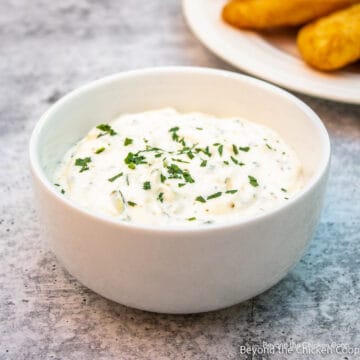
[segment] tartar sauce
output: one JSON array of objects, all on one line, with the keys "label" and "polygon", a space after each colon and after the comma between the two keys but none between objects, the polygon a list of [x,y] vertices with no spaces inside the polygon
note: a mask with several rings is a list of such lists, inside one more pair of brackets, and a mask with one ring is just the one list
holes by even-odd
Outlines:
[{"label": "tartar sauce", "polygon": [[302,168],[295,152],[271,129],[238,117],[230,118],[221,118],[201,113],[180,113],[170,107],[147,112],[121,115],[109,123],[96,126],[80,141],[68,151],[55,173],[54,182],[62,194],[86,209],[126,222],[162,226],[174,225],[183,226],[229,222],[237,219],[254,216],[280,206],[297,193],[303,187]]}]

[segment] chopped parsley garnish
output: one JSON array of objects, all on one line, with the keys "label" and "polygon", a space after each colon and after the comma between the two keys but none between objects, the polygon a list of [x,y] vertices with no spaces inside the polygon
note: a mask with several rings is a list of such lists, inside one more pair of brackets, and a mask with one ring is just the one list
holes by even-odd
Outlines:
[{"label": "chopped parsley garnish", "polygon": [[145,152],[158,151],[165,151],[162,149],[157,147],[153,147],[148,145],[146,145],[146,149],[141,151],[141,152]]},{"label": "chopped parsley garnish", "polygon": [[190,221],[195,221],[196,219],[196,217],[191,217],[186,220]]},{"label": "chopped parsley garnish", "polygon": [[161,183],[164,183],[166,179],[166,176],[162,174],[160,174],[160,179]]},{"label": "chopped parsley garnish", "polygon": [[184,163],[189,163],[191,162],[180,159],[176,158],[172,158],[172,160],[177,162]]},{"label": "chopped parsley garnish", "polygon": [[209,150],[209,146],[206,146],[206,148],[202,150],[204,154],[208,156],[209,157],[213,156],[212,155]]},{"label": "chopped parsley garnish", "polygon": [[65,190],[63,189],[61,189],[61,194],[65,194]]},{"label": "chopped parsley garnish", "polygon": [[137,205],[137,203],[131,201],[127,201],[127,204],[132,207],[138,206]]},{"label": "chopped parsley garnish", "polygon": [[53,184],[58,187],[60,186],[60,184],[56,183]]},{"label": "chopped parsley garnish", "polygon": [[235,155],[237,155],[239,152],[236,146],[236,145],[233,144],[232,147],[232,149]]},{"label": "chopped parsley garnish", "polygon": [[197,196],[195,200],[202,203],[205,203],[206,201],[202,196],[198,196],[198,198]]},{"label": "chopped parsley garnish", "polygon": [[228,190],[224,193],[229,194],[233,194],[237,192],[239,190],[234,190],[236,189],[232,190]]},{"label": "chopped parsley garnish", "polygon": [[215,193],[211,195],[210,194],[207,198],[207,200],[210,200],[221,196],[222,194],[222,192],[219,192]]},{"label": "chopped parsley garnish", "polygon": [[190,159],[193,159],[194,157],[193,153],[190,151],[189,152],[188,150],[187,155]]},{"label": "chopped parsley garnish", "polygon": [[184,138],[180,138],[177,132],[179,129],[179,127],[177,126],[170,129],[169,130],[170,133],[172,133],[172,140],[173,140],[179,143],[184,147],[186,146],[186,144]]},{"label": "chopped parsley garnish", "polygon": [[162,204],[164,200],[164,197],[163,199],[164,193],[162,192],[160,193],[159,194],[157,198]]},{"label": "chopped parsley garnish", "polygon": [[232,156],[230,157],[233,163],[237,165],[239,163],[237,159]]},{"label": "chopped parsley garnish", "polygon": [[281,191],[286,192],[288,191],[284,188],[281,188]]},{"label": "chopped parsley garnish", "polygon": [[95,152],[95,154],[99,154],[103,152],[105,149],[105,147],[102,147],[98,148]]},{"label": "chopped parsley garnish", "polygon": [[172,140],[173,140],[177,142],[179,142],[179,134],[178,136],[177,132],[179,129],[179,127],[174,127],[170,129],[169,132],[172,133]]},{"label": "chopped parsley garnish", "polygon": [[169,174],[169,178],[172,179],[177,179],[181,178],[182,172],[183,172],[179,167],[179,166],[175,164],[171,164],[170,166],[166,166]]},{"label": "chopped parsley garnish", "polygon": [[133,139],[130,138],[126,138],[124,141],[124,146],[127,146],[133,143]]},{"label": "chopped parsley garnish", "polygon": [[200,163],[200,167],[206,167],[207,163],[207,160],[202,160],[201,165]]},{"label": "chopped parsley garnish", "polygon": [[131,152],[129,152],[127,156],[124,160],[124,161],[128,166],[131,169],[135,169],[136,167],[136,165],[142,164],[146,164],[145,157],[137,153],[135,154]]},{"label": "chopped parsley garnish", "polygon": [[92,161],[90,157],[88,157],[81,159],[82,158],[77,158],[75,161],[75,166],[80,166],[81,168],[79,172],[81,172],[80,173],[84,171],[89,170],[88,164]]},{"label": "chopped parsley garnish", "polygon": [[151,185],[150,181],[147,181],[143,183],[143,189],[146,190],[150,190],[151,189]]},{"label": "chopped parsley garnish", "polygon": [[154,155],[156,159],[157,158],[161,157],[162,154],[160,153],[158,153]]},{"label": "chopped parsley garnish", "polygon": [[182,187],[186,185],[186,183],[178,183],[178,187]]},{"label": "chopped parsley garnish", "polygon": [[195,181],[191,176],[189,172],[185,171],[183,171],[183,174],[182,174],[185,181],[189,183],[194,183]]},{"label": "chopped parsley garnish", "polygon": [[223,153],[223,145],[220,145],[218,148],[218,152],[221,157]]},{"label": "chopped parsley garnish", "polygon": [[256,178],[250,175],[248,176],[249,182],[253,187],[257,187],[259,186],[258,182]]},{"label": "chopped parsley garnish", "polygon": [[229,162],[228,161],[224,161],[222,162],[226,165],[229,165]]},{"label": "chopped parsley garnish", "polygon": [[122,173],[117,174],[114,176],[108,179],[109,182],[113,182],[114,181],[123,175],[123,172],[120,172]]},{"label": "chopped parsley garnish", "polygon": [[185,181],[186,182],[190,183],[194,183],[195,181],[187,170],[182,170],[178,165],[174,164],[169,164],[171,165],[165,167],[167,168],[169,174],[168,178],[171,179],[179,179],[183,178]]},{"label": "chopped parsley garnish", "polygon": [[110,135],[111,136],[117,135],[117,133],[112,129],[110,125],[106,124],[101,124],[96,127],[96,128],[104,132],[105,133],[103,133],[98,136],[102,136],[106,134],[106,133]]},{"label": "chopped parsley garnish", "polygon": [[248,147],[239,147],[239,150],[246,152],[248,152],[250,149],[250,147],[246,146]]},{"label": "chopped parsley garnish", "polygon": [[202,130],[204,129],[200,127],[196,127],[197,130]]},{"label": "chopped parsley garnish", "polygon": [[270,145],[266,143],[267,144],[265,144],[268,149],[272,150],[273,149]]}]

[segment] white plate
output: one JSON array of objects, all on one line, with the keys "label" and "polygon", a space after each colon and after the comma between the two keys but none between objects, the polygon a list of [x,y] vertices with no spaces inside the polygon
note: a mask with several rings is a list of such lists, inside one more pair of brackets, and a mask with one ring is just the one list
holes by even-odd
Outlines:
[{"label": "white plate", "polygon": [[220,57],[240,69],[259,77],[287,88],[307,94],[323,98],[350,103],[360,104],[360,68],[358,64],[344,70],[332,73],[323,73],[311,69],[301,60],[296,48],[295,37],[295,31],[293,34],[277,32],[269,33],[265,35],[254,32],[238,30],[226,24],[221,18],[221,9],[227,0],[183,0],[183,10],[189,26],[203,44]]}]

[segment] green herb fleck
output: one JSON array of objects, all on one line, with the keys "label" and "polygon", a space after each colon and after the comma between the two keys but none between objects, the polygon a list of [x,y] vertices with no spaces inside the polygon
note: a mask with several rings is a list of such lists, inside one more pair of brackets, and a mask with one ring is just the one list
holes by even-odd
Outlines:
[{"label": "green herb fleck", "polygon": [[61,194],[65,194],[65,190],[63,189],[61,189]]},{"label": "green herb fleck", "polygon": [[122,171],[121,173],[117,174],[114,176],[108,179],[109,182],[113,182],[117,179],[123,175]]},{"label": "green herb fleck", "polygon": [[229,162],[228,161],[224,161],[222,162],[226,165],[229,165]]},{"label": "green herb fleck", "polygon": [[221,157],[223,153],[223,145],[220,145],[218,148],[218,152]]},{"label": "green herb fleck", "polygon": [[190,183],[194,183],[195,181],[187,170],[182,170],[178,165],[174,164],[170,164],[170,166],[166,166],[167,169],[169,174],[169,179],[178,179],[183,178],[186,182]]},{"label": "green herb fleck", "polygon": [[143,189],[146,190],[150,190],[151,188],[151,183],[148,181],[147,181],[143,183]]},{"label": "green herb fleck", "polygon": [[138,205],[136,203],[131,201],[127,201],[127,204],[132,207],[134,207]]},{"label": "green herb fleck", "polygon": [[202,203],[205,203],[206,201],[202,196],[198,196],[198,198],[197,196],[195,200]]},{"label": "green herb fleck", "polygon": [[202,150],[204,154],[208,156],[209,157],[213,156],[212,155],[209,150],[209,146],[206,146],[206,148]]},{"label": "green herb fleck", "polygon": [[266,147],[271,150],[273,149],[270,145],[266,143]]},{"label": "green herb fleck", "polygon": [[60,184],[56,183],[53,184],[58,187],[60,186]]},{"label": "green herb fleck", "polygon": [[162,174],[160,174],[160,177],[161,183],[164,183],[166,179],[166,176]]},{"label": "green herb fleck", "polygon": [[239,163],[237,159],[232,156],[230,157],[233,163],[237,165]]},{"label": "green herb fleck", "polygon": [[188,150],[187,155],[190,159],[193,159],[194,157],[193,153],[190,151],[189,152]]},{"label": "green herb fleck", "polygon": [[126,138],[124,141],[124,146],[127,146],[133,143],[133,139],[130,138]]},{"label": "green herb fleck", "polygon": [[197,130],[202,130],[204,129],[200,127],[196,127]]},{"label": "green herb fleck", "polygon": [[110,125],[106,124],[101,124],[96,127],[96,128],[104,132],[103,134],[100,134],[100,136],[105,135],[107,133],[111,136],[113,136],[117,134],[111,127]]},{"label": "green herb fleck", "polygon": [[170,129],[169,132],[172,133],[172,138],[173,140],[178,142],[179,140],[179,134],[178,136],[177,132],[179,129],[179,127],[174,127]]},{"label": "green herb fleck", "polygon": [[256,178],[250,175],[248,176],[249,182],[253,187],[257,187],[259,186],[258,182]]},{"label": "green herb fleck", "polygon": [[196,217],[191,217],[186,220],[190,221],[195,221],[196,219]]},{"label": "green herb fleck", "polygon": [[288,191],[284,188],[281,188],[281,191],[286,192]]},{"label": "green herb fleck", "polygon": [[182,187],[186,185],[186,183],[178,183],[178,187]]},{"label": "green herb fleck", "polygon": [[105,149],[105,147],[102,147],[98,148],[95,152],[95,154],[99,154],[103,152]]},{"label": "green herb fleck", "polygon": [[246,152],[248,152],[250,149],[250,147],[246,146],[248,147],[239,147],[239,150]]},{"label": "green herb fleck", "polygon": [[222,192],[219,192],[215,193],[211,195],[208,196],[207,199],[208,200],[216,198],[221,196],[222,194]]},{"label": "green herb fleck", "polygon": [[234,190],[236,189],[232,190],[228,190],[227,189],[226,194],[233,194],[237,192],[239,190]]},{"label": "green herb fleck", "polygon": [[164,193],[162,192],[160,193],[159,194],[157,198],[162,204],[164,200],[164,197],[163,199]]},{"label": "green herb fleck", "polygon": [[184,163],[189,163],[191,162],[180,159],[176,158],[172,158],[172,160],[177,162]]},{"label": "green herb fleck", "polygon": [[82,158],[77,158],[75,161],[75,166],[80,166],[81,168],[79,172],[81,172],[80,173],[84,171],[89,170],[88,164],[92,161],[90,157],[88,157],[81,159]]},{"label": "green herb fleck", "polygon": [[145,157],[137,153],[135,154],[131,152],[129,152],[127,156],[124,160],[124,161],[128,166],[131,169],[135,169],[136,167],[136,165],[142,164],[146,164]]},{"label": "green herb fleck", "polygon": [[202,160],[201,165],[200,163],[200,167],[206,167],[207,163],[207,160]]},{"label": "green herb fleck", "polygon": [[236,145],[233,144],[232,147],[232,149],[235,155],[237,155],[239,153],[237,148]]}]

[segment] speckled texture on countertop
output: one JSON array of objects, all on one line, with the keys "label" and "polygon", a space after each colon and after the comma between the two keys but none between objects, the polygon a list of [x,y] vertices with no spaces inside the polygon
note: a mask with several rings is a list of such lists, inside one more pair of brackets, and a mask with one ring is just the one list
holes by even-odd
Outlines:
[{"label": "speckled texture on countertop", "polygon": [[58,97],[86,82],[119,71],[149,66],[180,64],[205,66],[232,69],[207,51],[191,34],[184,23],[179,0],[134,1],[98,0],[69,0],[57,1],[35,0],[1,0],[0,5],[0,359],[34,360],[47,359],[318,359],[352,359],[358,357],[350,353],[319,355],[268,353],[264,355],[241,354],[241,346],[261,345],[264,341],[270,343],[346,343],[351,348],[360,346],[360,120],[360,107],[342,104],[300,96],[321,116],[331,136],[333,151],[332,168],[324,211],[311,246],[296,268],[280,283],[255,299],[221,311],[197,315],[177,316],[160,315],[133,310],[107,300],[85,288],[61,268],[53,254],[47,249],[34,208],[35,200],[30,187],[27,152],[29,135],[37,119]]}]

